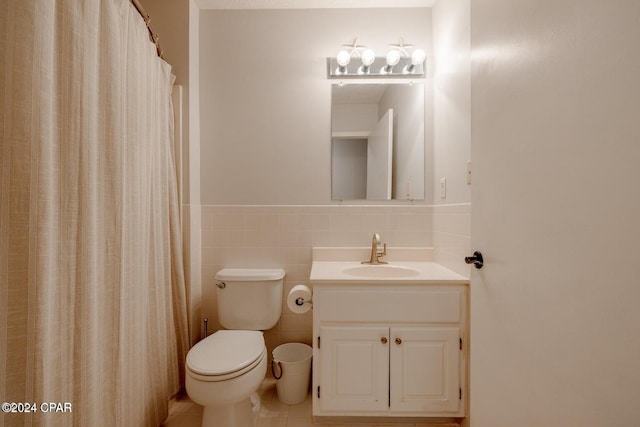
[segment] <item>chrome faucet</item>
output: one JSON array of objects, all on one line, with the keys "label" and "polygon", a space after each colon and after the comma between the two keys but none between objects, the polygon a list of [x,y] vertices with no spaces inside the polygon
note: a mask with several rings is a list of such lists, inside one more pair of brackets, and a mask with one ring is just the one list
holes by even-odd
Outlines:
[{"label": "chrome faucet", "polygon": [[378,246],[381,242],[380,234],[374,232],[372,240],[372,244],[370,260],[368,261],[362,261],[361,264],[369,264],[373,265],[386,264],[388,263],[379,259],[386,255],[386,242],[383,246],[383,251],[381,252],[379,251]]}]

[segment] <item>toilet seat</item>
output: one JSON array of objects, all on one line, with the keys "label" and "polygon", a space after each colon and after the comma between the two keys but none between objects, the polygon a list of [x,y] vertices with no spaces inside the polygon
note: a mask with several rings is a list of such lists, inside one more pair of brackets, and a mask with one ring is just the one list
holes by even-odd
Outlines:
[{"label": "toilet seat", "polygon": [[221,375],[204,375],[196,373],[187,366],[186,372],[188,376],[189,376],[196,380],[203,382],[223,382],[226,380],[231,380],[242,376],[251,371],[255,368],[260,365],[260,364],[266,356],[266,349],[252,364],[245,367],[236,371]]},{"label": "toilet seat", "polygon": [[187,354],[186,366],[189,373],[203,381],[223,381],[237,377],[249,371],[259,364],[266,355],[266,350],[262,332],[258,331],[228,330],[221,330],[200,341]]}]

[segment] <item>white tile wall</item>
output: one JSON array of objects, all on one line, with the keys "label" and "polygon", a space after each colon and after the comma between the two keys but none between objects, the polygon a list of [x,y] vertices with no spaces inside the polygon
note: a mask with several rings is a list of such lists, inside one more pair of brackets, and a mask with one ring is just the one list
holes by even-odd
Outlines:
[{"label": "white tile wall", "polygon": [[472,255],[471,242],[471,205],[467,203],[465,204],[447,205],[437,205],[432,207],[433,219],[433,233],[434,261],[464,276],[469,277],[470,273],[470,266],[464,263],[464,257]]},{"label": "white tile wall", "polygon": [[286,306],[284,299],[294,284],[308,284],[311,262],[311,248],[315,246],[332,246],[365,247],[370,244],[372,232],[380,233],[383,242],[390,246],[423,247],[433,247],[432,220],[432,206],[404,206],[202,206],[202,318],[209,318],[209,333],[219,329],[215,304],[215,272],[225,267],[283,268],[286,273],[283,300],[283,312],[279,323],[265,334],[269,354],[274,347],[285,342],[311,342],[312,322],[311,312],[303,315],[294,315]]}]

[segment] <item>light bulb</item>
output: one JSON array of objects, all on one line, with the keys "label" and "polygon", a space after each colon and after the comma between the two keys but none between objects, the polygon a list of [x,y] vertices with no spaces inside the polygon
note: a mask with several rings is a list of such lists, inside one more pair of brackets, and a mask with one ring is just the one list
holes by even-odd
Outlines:
[{"label": "light bulb", "polygon": [[343,67],[349,64],[351,58],[351,54],[347,51],[346,50],[342,50],[337,54],[336,59],[337,63],[342,67]]},{"label": "light bulb", "polygon": [[362,57],[361,57],[363,65],[367,67],[371,65],[375,60],[375,52],[371,49],[365,49],[362,53]]},{"label": "light bulb", "polygon": [[380,73],[384,75],[391,74],[393,67],[399,63],[400,59],[400,53],[397,49],[392,49],[387,53],[386,58],[386,65],[381,68]]},{"label": "light bulb", "polygon": [[426,58],[426,55],[424,51],[420,49],[417,49],[412,52],[411,57],[411,61],[413,65],[418,65],[424,62]]},{"label": "light bulb", "polygon": [[407,65],[403,70],[403,74],[413,74],[415,70],[415,66],[423,63],[426,59],[426,55],[424,51],[420,49],[417,49],[412,52],[411,59],[411,64]]},{"label": "light bulb", "polygon": [[397,49],[392,49],[387,53],[386,57],[386,61],[388,65],[392,67],[398,64],[400,60],[400,53]]}]

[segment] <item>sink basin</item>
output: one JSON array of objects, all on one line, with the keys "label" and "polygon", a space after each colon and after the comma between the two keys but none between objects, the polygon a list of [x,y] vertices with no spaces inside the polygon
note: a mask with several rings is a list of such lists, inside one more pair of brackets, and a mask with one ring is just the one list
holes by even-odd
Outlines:
[{"label": "sink basin", "polygon": [[386,264],[378,265],[363,265],[346,268],[341,272],[348,275],[365,278],[397,278],[418,276],[421,272],[410,268]]}]

